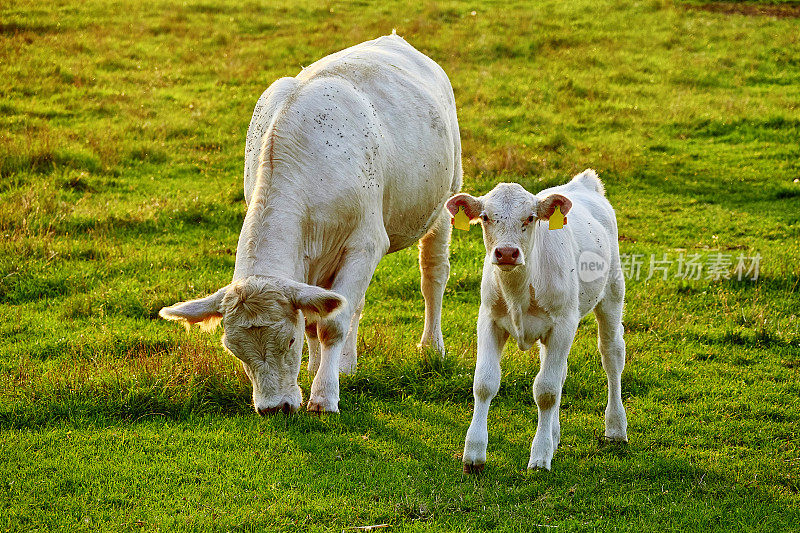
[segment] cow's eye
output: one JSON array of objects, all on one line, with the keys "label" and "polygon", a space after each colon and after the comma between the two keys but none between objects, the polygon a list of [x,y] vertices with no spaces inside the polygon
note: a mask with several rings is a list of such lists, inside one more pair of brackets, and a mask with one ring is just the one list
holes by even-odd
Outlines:
[{"label": "cow's eye", "polygon": [[527,223],[532,223],[534,220],[534,216],[532,215],[530,215],[527,220],[529,222]]},{"label": "cow's eye", "polygon": [[295,339],[293,338],[291,339],[290,340],[288,344],[289,347],[291,347],[295,341]]},{"label": "cow's eye", "polygon": [[489,222],[489,218],[487,214],[483,213],[485,214],[481,214],[481,218],[483,222]]}]

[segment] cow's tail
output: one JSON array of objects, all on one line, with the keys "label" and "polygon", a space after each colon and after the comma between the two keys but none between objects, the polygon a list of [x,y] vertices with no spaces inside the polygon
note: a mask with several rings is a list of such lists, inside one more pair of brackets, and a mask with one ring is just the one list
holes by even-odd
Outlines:
[{"label": "cow's tail", "polygon": [[598,193],[603,196],[605,196],[605,187],[595,171],[592,169],[587,169],[575,176],[571,181],[577,185],[581,186],[587,189]]}]

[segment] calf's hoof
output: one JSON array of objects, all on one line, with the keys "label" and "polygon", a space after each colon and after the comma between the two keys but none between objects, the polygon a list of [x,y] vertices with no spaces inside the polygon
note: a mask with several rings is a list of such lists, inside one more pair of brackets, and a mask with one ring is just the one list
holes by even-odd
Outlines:
[{"label": "calf's hoof", "polygon": [[550,470],[554,451],[553,443],[549,435],[545,433],[537,433],[532,444],[529,461],[527,469],[541,469]]},{"label": "calf's hoof", "polygon": [[620,436],[612,436],[606,435],[598,438],[600,444],[604,444],[623,445],[627,444],[628,442],[627,436],[624,435]]},{"label": "calf's hoof", "polygon": [[473,474],[477,475],[482,473],[484,470],[485,464],[477,464],[463,463],[463,472],[466,474]]}]

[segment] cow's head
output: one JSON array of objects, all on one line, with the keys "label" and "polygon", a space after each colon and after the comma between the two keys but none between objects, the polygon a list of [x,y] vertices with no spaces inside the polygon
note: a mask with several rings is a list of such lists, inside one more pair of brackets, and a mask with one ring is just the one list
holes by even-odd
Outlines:
[{"label": "cow's head", "polygon": [[503,271],[512,270],[524,264],[533,244],[533,223],[539,220],[548,221],[557,206],[565,216],[572,206],[569,199],[559,194],[552,194],[541,200],[518,184],[512,183],[501,183],[486,195],[477,198],[465,193],[457,194],[448,200],[447,207],[451,214],[455,215],[462,207],[472,223],[481,222],[485,246],[491,262]]},{"label": "cow's head", "polygon": [[302,394],[297,382],[301,362],[305,316],[310,314],[322,318],[330,316],[345,304],[345,299],[337,293],[306,284],[269,276],[252,276],[235,282],[204,298],[180,303],[160,310],[160,316],[168,320],[178,320],[212,327],[222,321],[225,331],[222,341],[224,347],[240,360],[253,386],[253,404],[259,415],[279,411],[287,413],[296,411],[302,402]]}]

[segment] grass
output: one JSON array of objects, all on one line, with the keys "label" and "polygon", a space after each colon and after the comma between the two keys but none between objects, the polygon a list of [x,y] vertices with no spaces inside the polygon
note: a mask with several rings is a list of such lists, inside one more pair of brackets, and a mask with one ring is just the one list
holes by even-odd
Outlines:
[{"label": "grass", "polygon": [[[39,3],[13,0],[0,7],[0,450],[0,528],[8,531],[327,530],[386,523],[394,530],[790,530],[800,521],[800,325],[800,76],[798,19],[747,9],[695,9],[692,2],[647,1],[503,2],[351,3],[194,1],[119,5],[103,0]],[[462,477],[459,458],[469,420],[482,245],[478,231],[454,234],[443,321],[448,357],[439,361],[414,348],[423,327],[415,249],[388,256],[376,271],[361,324],[359,372],[342,380],[341,416],[259,418],[251,411],[249,382],[214,334],[183,330],[156,318],[162,306],[210,292],[229,281],[244,208],[241,179],[244,136],[256,98],[271,82],[334,51],[394,29],[443,66],[455,87],[464,149],[465,191],[484,193],[500,181],[517,181],[533,191],[561,182],[587,166],[599,170],[618,213],[623,254],[643,254],[645,275],[629,282],[625,322],[629,358],[622,382],[631,444],[620,449],[599,442],[606,391],[592,317],[584,319],[571,354],[562,410],[563,441],[549,473],[524,471],[537,415],[530,388],[538,366],[535,355],[506,347],[502,388],[490,412],[489,464],[483,477]],[[674,278],[645,280],[649,255],[761,255],[761,277],[754,281]],[[307,397],[310,383],[304,369],[300,381]]]}]

